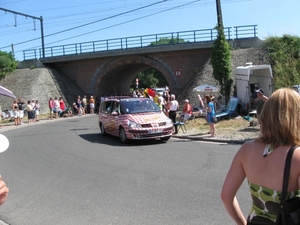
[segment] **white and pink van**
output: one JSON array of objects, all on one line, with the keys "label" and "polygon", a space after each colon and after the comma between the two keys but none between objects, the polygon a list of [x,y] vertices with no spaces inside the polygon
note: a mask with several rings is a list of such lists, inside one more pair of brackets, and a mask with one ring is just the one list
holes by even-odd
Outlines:
[{"label": "white and pink van", "polygon": [[102,101],[99,110],[99,118],[98,120],[101,134],[103,135],[108,134],[116,136],[124,143],[130,140],[155,139],[159,139],[163,141],[168,141],[172,135],[173,127],[172,121],[165,115],[151,99],[145,98],[113,97]]}]

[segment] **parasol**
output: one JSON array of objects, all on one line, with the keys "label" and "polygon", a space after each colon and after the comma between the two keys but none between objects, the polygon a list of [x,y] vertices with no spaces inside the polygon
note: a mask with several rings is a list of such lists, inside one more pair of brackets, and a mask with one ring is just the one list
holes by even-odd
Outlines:
[{"label": "parasol", "polygon": [[1,95],[15,99],[16,99],[16,96],[9,90],[0,85],[0,95]]},{"label": "parasol", "polygon": [[219,88],[216,87],[211,85],[205,84],[198,86],[193,89],[194,92],[215,92],[219,91]]}]

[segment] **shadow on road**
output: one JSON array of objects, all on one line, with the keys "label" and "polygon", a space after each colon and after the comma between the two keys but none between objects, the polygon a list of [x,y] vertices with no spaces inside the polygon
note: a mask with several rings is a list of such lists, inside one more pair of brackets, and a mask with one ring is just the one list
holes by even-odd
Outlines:
[{"label": "shadow on road", "polygon": [[131,141],[127,143],[122,143],[119,138],[114,136],[108,135],[103,136],[98,133],[91,133],[89,134],[82,134],[78,136],[82,138],[84,138],[83,139],[92,143],[106,144],[107,145],[122,147],[134,146],[153,145],[159,145],[167,143],[159,140],[137,140]]}]

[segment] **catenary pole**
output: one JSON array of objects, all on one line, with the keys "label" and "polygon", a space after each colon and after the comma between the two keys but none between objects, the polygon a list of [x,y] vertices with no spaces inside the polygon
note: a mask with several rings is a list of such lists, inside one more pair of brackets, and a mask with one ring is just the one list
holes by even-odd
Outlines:
[{"label": "catenary pole", "polygon": [[222,27],[223,28],[222,12],[221,7],[221,3],[220,1],[222,0],[216,0],[216,4],[217,14],[218,27]]},{"label": "catenary pole", "polygon": [[42,50],[42,55],[44,59],[45,56],[44,41],[43,23],[43,19],[41,15],[40,19],[39,17],[37,17],[26,14],[10,10],[3,8],[0,7],[0,10],[4,10],[2,11],[7,12],[23,16],[27,18],[27,17],[38,20],[40,21],[41,33]]}]

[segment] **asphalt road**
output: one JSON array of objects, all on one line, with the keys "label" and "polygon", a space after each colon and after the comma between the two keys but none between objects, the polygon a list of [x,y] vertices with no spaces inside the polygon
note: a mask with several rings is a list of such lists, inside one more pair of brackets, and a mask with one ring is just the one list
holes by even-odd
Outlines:
[{"label": "asphalt road", "polygon": [[[0,218],[8,224],[15,225],[72,225],[76,224],[107,225],[173,225],[234,224],[226,212],[220,200],[220,190],[227,171],[230,165],[232,158],[240,146],[214,143],[208,143],[171,138],[169,142],[151,141],[122,144],[117,138],[109,136],[103,137],[99,135],[99,129],[97,123],[97,115],[93,116],[68,118],[4,131],[0,130],[10,141],[10,148],[5,152],[0,154],[0,171],[3,179],[10,189],[9,197],[5,203],[0,209]],[[250,195],[245,181],[238,195],[244,214],[248,213],[250,205]]]}]

